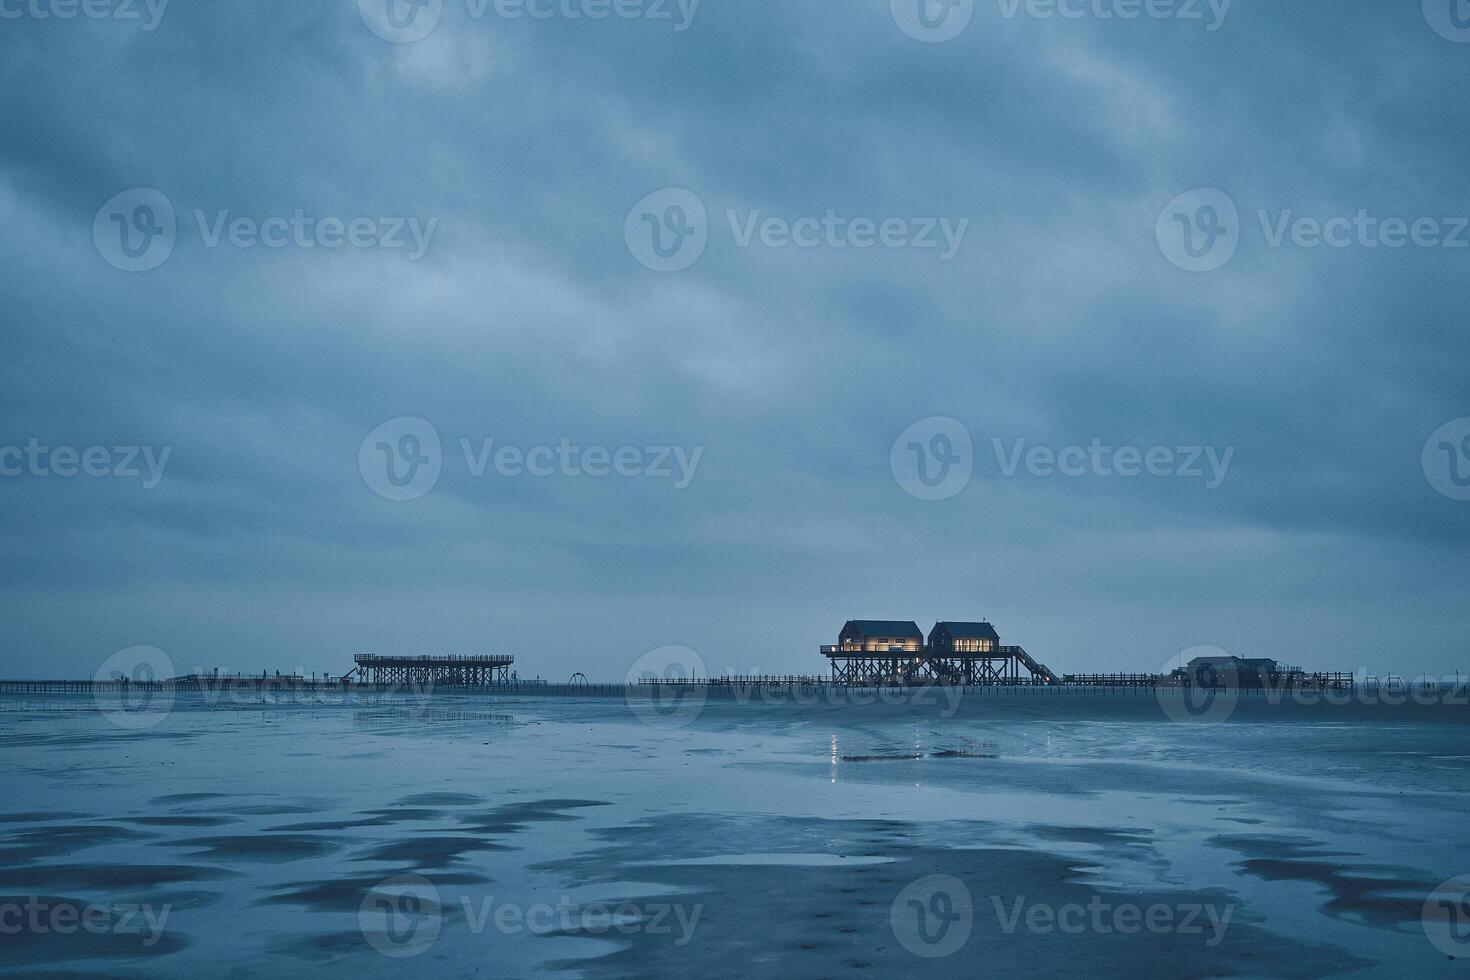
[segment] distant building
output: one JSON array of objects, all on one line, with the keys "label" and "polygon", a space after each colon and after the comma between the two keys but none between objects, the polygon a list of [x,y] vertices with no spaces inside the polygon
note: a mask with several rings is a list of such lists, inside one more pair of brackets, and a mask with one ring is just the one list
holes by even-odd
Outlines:
[{"label": "distant building", "polygon": [[1020,646],[1002,646],[996,629],[988,622],[940,622],[931,630],[927,644],[917,624],[911,621],[884,621],[854,620],[846,622],[835,645],[821,647],[820,652],[830,660],[832,682],[838,684],[873,685],[899,685],[917,683],[964,685],[1060,684],[1061,680],[1046,667],[1036,662]]},{"label": "distant building", "polygon": [[969,653],[993,653],[1000,648],[1000,637],[990,622],[938,622],[929,633],[928,647],[931,655],[946,656]]},{"label": "distant building", "polygon": [[839,634],[838,651],[845,652],[887,653],[891,652],[920,653],[924,643],[923,633],[914,621],[883,621],[853,620],[847,622]]},{"label": "distant building", "polygon": [[1233,656],[1194,657],[1187,666],[1175,670],[1172,675],[1179,682],[1205,688],[1241,688],[1246,689],[1291,686],[1298,681],[1302,673],[1300,668],[1283,665],[1271,658],[1244,658]]}]

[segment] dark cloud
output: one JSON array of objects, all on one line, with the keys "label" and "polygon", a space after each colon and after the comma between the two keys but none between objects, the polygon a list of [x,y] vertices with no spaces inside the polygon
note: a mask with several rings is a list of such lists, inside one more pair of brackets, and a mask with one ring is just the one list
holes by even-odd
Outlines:
[{"label": "dark cloud", "polygon": [[[476,21],[454,0],[429,39],[392,46],[367,31],[354,2],[280,3],[228,7],[171,4],[154,32],[115,22],[8,20],[0,34],[0,259],[0,445],[172,446],[166,479],[152,491],[127,478],[0,478],[5,630],[0,674],[80,674],[135,642],[161,646],[181,664],[341,670],[360,649],[513,650],[529,675],[617,677],[647,648],[687,643],[716,668],[817,671],[815,649],[850,616],[988,617],[1058,669],[1148,669],[1196,643],[1325,666],[1444,671],[1462,665],[1470,505],[1434,493],[1419,464],[1424,440],[1444,421],[1469,415],[1466,249],[1268,248],[1256,214],[1451,216],[1470,213],[1464,182],[1468,47],[1440,38],[1413,4],[1381,7],[1236,1],[1221,31],[1178,22],[1008,19],[983,0],[967,33],[944,45],[919,44],[896,29],[886,3],[704,2],[688,32],[648,21]],[[968,217],[968,235],[952,263],[921,250],[737,248],[725,211],[771,216]],[[658,479],[472,478],[459,438],[520,446],[702,446],[704,457],[688,489]],[[385,250],[205,247],[192,213],[399,217],[439,221],[422,260]],[[1034,444],[1236,447],[1227,481],[1001,476],[991,439]],[[393,503],[368,490],[357,469],[358,444],[379,423],[402,415],[430,419],[444,441],[444,476],[422,500]],[[691,188],[710,210],[710,246],[689,271],[653,274],[631,257],[622,228],[633,202],[666,185]],[[1244,241],[1224,269],[1189,275],[1160,254],[1154,221],[1172,197],[1201,185],[1225,189],[1240,207]],[[898,433],[930,415],[961,419],[976,440],[976,478],[953,500],[925,503],[904,493],[888,469]],[[90,236],[96,210],[115,193],[155,186],[178,210],[180,239],[160,269],[131,275],[102,262]]]}]

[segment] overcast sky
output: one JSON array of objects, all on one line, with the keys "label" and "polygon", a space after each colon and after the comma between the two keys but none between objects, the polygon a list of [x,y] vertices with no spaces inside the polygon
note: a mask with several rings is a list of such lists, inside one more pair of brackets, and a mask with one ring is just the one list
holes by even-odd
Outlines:
[{"label": "overcast sky", "polygon": [[1069,19],[999,0],[917,11],[918,0],[625,1],[603,20],[596,0],[557,0],[543,19],[465,0],[380,11],[386,0],[113,6],[67,20],[59,0],[0,2],[0,421],[1,675],[89,676],[114,650],[152,644],[180,668],[344,670],[355,652],[513,652],[521,676],[619,678],[650,648],[688,645],[712,671],[821,672],[818,650],[850,618],[985,619],[1056,671],[1155,670],[1199,644],[1321,668],[1443,673],[1470,667],[1470,490],[1470,352],[1469,35],[1440,3],[1246,0],[1120,19],[1128,0],[1075,0]]}]

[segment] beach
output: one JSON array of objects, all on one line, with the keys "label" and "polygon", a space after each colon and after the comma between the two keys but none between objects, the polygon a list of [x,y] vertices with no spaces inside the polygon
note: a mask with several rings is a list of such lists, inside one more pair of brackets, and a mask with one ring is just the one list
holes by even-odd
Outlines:
[{"label": "beach", "polygon": [[1225,724],[1171,724],[1146,697],[977,697],[860,705],[706,698],[662,712],[620,698],[465,695],[234,699],[181,694],[155,717],[129,718],[86,696],[0,699],[0,928],[28,916],[28,927],[0,936],[0,969],[9,975],[280,976],[310,970],[332,976],[626,977],[707,975],[802,976],[1450,976],[1462,970],[1424,920],[1425,901],[1443,882],[1470,871],[1464,820],[1470,773],[1458,711],[1405,713],[1402,718],[1241,710]]}]

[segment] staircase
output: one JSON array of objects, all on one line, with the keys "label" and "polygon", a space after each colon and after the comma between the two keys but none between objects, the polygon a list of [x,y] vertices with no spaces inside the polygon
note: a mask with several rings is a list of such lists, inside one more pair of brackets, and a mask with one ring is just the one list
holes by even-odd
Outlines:
[{"label": "staircase", "polygon": [[999,648],[1001,653],[1012,656],[1031,673],[1033,680],[1042,682],[1048,685],[1061,685],[1061,680],[1049,668],[1035,660],[1021,646],[1003,646]]}]

